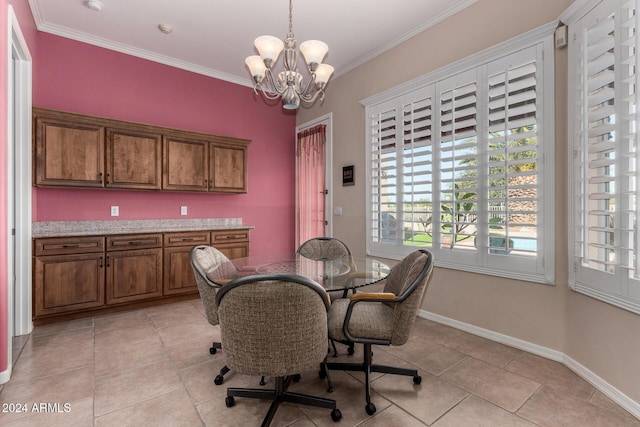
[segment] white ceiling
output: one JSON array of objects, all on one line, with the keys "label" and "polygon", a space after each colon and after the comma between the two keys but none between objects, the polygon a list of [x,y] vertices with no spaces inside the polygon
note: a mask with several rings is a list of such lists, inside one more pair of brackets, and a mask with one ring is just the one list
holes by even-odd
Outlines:
[{"label": "white ceiling", "polygon": [[[85,6],[85,0],[28,0],[39,30],[136,56],[243,85],[251,86],[249,74],[244,64],[245,57],[254,54],[253,41],[259,35],[268,34],[284,39],[288,30],[289,5],[287,0],[101,0],[104,8],[99,13]],[[317,39],[326,42],[330,49],[325,62],[336,67],[334,77],[341,75],[472,4],[478,0],[294,0],[293,5],[293,32],[299,44],[307,39]],[[158,30],[159,23],[173,26],[173,32],[167,35]]]}]

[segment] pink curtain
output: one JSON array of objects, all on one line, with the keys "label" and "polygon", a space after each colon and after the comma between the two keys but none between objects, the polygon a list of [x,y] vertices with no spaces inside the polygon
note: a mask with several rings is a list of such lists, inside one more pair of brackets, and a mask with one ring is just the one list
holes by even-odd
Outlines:
[{"label": "pink curtain", "polygon": [[298,173],[297,201],[296,224],[297,228],[296,237],[296,247],[311,238],[323,236],[325,227],[325,157],[326,125],[319,125],[298,133],[297,138],[297,153]]}]

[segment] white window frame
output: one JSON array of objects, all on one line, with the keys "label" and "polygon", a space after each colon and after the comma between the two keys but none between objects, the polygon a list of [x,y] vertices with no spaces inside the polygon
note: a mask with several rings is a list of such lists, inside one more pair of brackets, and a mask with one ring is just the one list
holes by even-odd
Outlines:
[{"label": "white window frame", "polygon": [[[488,249],[488,236],[478,228],[478,249],[466,251],[458,250],[441,250],[434,236],[434,244],[423,246],[433,251],[436,266],[553,285],[555,279],[554,246],[555,242],[554,199],[554,100],[553,33],[557,24],[550,23],[459,61],[361,101],[365,108],[365,128],[367,152],[367,177],[370,184],[367,188],[367,254],[394,259],[400,259],[419,247],[403,245],[402,224],[397,225],[395,243],[373,238],[373,234],[379,231],[372,226],[374,222],[371,207],[375,196],[372,181],[372,146],[371,113],[392,105],[401,110],[404,102],[411,102],[422,96],[434,96],[432,122],[437,120],[438,85],[455,75],[473,74],[479,85],[478,109],[485,108],[481,99],[486,94],[487,74],[487,64],[532,47],[538,51],[537,66],[541,68],[536,90],[540,92],[537,97],[540,103],[537,110],[538,142],[537,220],[538,224],[537,248],[534,256],[524,257],[510,254],[492,255]],[[437,148],[433,148],[433,206],[439,206],[438,191]],[[485,141],[478,140],[478,171],[485,166]],[[482,194],[486,187],[477,192],[477,206],[486,206],[486,196]],[[482,139],[481,133],[486,129],[479,129],[477,138]],[[479,213],[479,217],[488,218],[488,213]],[[440,214],[434,211],[433,218]],[[436,126],[434,133],[440,130]]]},{"label": "white window frame", "polygon": [[[582,100],[583,89],[581,59],[583,50],[580,43],[587,31],[613,13],[615,22],[613,51],[614,63],[613,133],[612,140],[615,163],[612,194],[613,203],[611,234],[615,237],[608,248],[615,254],[607,273],[589,263],[589,259],[594,257],[589,248],[597,243],[589,232],[588,213],[596,210],[586,205],[591,193],[583,175],[595,173],[593,168],[585,167],[585,158],[579,153],[588,148],[589,140],[582,138],[577,126],[569,126],[569,177],[569,284],[570,288],[576,291],[640,315],[640,277],[638,273],[640,246],[637,233],[640,196],[640,154],[638,150],[638,132],[636,128],[640,122],[640,52],[640,36],[637,32],[640,28],[640,0],[590,0],[575,3],[561,18],[570,27],[569,48],[569,122],[584,127],[589,125]],[[635,92],[630,96],[622,92],[630,79],[622,75],[624,67],[622,55],[628,40],[622,40],[620,21],[623,4],[631,4],[635,1],[635,83]],[[625,160],[635,163],[635,171],[625,171]],[[624,107],[630,103],[636,111],[625,116]],[[635,197],[635,206],[624,205]],[[627,144],[635,145],[635,151],[629,152]],[[625,126],[630,126],[632,130],[626,133]],[[636,177],[629,180],[630,173]],[[636,185],[635,189],[628,185]],[[627,230],[635,230],[635,234]]]}]

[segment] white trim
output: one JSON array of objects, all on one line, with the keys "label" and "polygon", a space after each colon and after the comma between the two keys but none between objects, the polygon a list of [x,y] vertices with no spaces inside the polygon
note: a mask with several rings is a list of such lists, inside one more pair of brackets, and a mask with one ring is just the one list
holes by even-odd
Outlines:
[{"label": "white trim", "polygon": [[477,2],[479,0],[468,0],[461,2],[457,2],[452,6],[410,30],[402,35],[364,56],[357,58],[344,66],[336,73],[336,77],[340,76],[372,60],[376,57],[388,51],[415,36],[423,32]]},{"label": "white trim", "polygon": [[583,16],[600,3],[603,0],[575,0],[559,17],[560,21],[566,23],[574,22]]},{"label": "white trim", "polygon": [[[320,124],[326,125],[325,160],[325,187],[330,191],[325,199],[325,216],[328,224],[325,228],[325,235],[329,237],[333,236],[333,172],[333,151],[332,147],[333,135],[332,125],[333,123],[332,112],[326,114],[296,126],[296,135],[295,139],[297,148],[297,134],[304,130]],[[295,190],[296,194],[295,206],[297,210],[298,202],[297,198],[298,182],[298,158],[296,154],[296,186]],[[296,215],[295,240],[298,241],[297,230],[297,217]]]},{"label": "white trim", "polygon": [[[30,333],[33,327],[31,316],[31,239],[32,235],[31,228],[32,211],[31,200],[31,141],[32,59],[15,14],[11,5],[9,4],[7,18],[7,62],[8,72],[7,87],[7,139],[9,159],[15,158],[15,165],[20,165],[15,169],[12,164],[6,168],[8,175],[7,192],[15,191],[15,224],[11,224],[15,229],[15,253],[13,259],[9,256],[8,278],[7,282],[8,294],[7,303],[8,345],[8,368],[0,373],[0,383],[8,382],[11,374],[12,348],[12,337]],[[14,52],[18,59],[15,71],[13,65]],[[11,248],[11,230],[8,230],[8,244]],[[15,275],[15,290],[13,287]],[[21,141],[17,145],[14,141]],[[14,88],[16,92],[14,100]]]},{"label": "white trim", "polygon": [[[122,43],[118,43],[76,30],[45,22],[42,14],[38,7],[39,3],[32,0],[28,0],[38,30],[74,40],[97,46],[182,69],[248,87],[255,86],[250,78],[243,78],[207,67],[159,54]],[[338,77],[360,66],[422,32],[452,16],[479,0],[463,0],[456,2],[450,7],[415,27],[393,40],[381,46],[368,54],[352,60],[335,73],[334,77]]]},{"label": "white trim", "polygon": [[529,352],[548,359],[562,363],[597,389],[640,420],[640,403],[636,402],[593,372],[570,357],[562,352],[502,334],[424,310],[420,310],[418,316],[419,317],[445,325],[500,343]]}]

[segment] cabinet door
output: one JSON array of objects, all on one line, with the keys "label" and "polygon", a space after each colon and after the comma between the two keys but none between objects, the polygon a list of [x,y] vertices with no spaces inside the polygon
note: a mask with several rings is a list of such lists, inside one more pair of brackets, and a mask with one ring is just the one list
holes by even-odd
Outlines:
[{"label": "cabinet door", "polygon": [[34,293],[35,317],[78,311],[103,306],[105,301],[104,288],[104,282],[103,253],[93,253],[89,254],[83,254],[35,257],[34,266]]},{"label": "cabinet door", "polygon": [[190,261],[190,252],[193,247],[197,245],[208,245],[210,242],[210,233],[207,231],[200,231],[196,232],[186,232],[164,233],[164,254],[163,295],[172,295],[190,293],[197,293],[197,288]]},{"label": "cabinet door", "polygon": [[243,193],[247,193],[247,148],[212,144],[211,151],[209,185],[209,191],[216,192]]},{"label": "cabinet door", "polygon": [[107,252],[106,299],[107,304],[123,303],[162,296],[162,248],[151,249]]},{"label": "cabinet door", "polygon": [[36,159],[34,163],[35,173],[35,185],[40,186],[103,187],[104,157],[104,127],[99,125],[77,121],[63,117],[50,117],[46,116],[35,116],[34,130]]},{"label": "cabinet door", "polygon": [[191,247],[173,247],[164,249],[164,274],[163,295],[172,295],[197,292],[197,288],[193,272],[190,261],[190,255]]},{"label": "cabinet door", "polygon": [[139,130],[107,128],[106,133],[106,179],[105,186],[111,188],[152,189],[157,190],[161,189],[162,146],[162,135]]},{"label": "cabinet door", "polygon": [[168,190],[195,191],[206,192],[208,188],[208,167],[209,145],[208,141],[202,141],[182,139],[171,137],[163,137],[163,189]]}]

